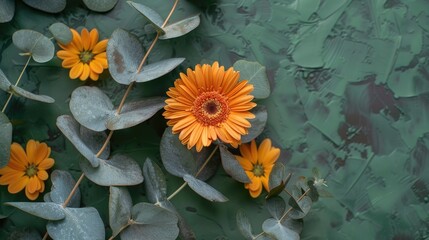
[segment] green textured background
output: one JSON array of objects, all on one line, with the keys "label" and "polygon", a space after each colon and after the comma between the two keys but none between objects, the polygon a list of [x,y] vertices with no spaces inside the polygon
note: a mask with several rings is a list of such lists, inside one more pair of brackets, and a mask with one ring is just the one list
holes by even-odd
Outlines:
[{"label": "green textured background", "polygon": [[[196,30],[183,37],[162,42],[157,45],[149,61],[175,56],[187,58],[183,66],[160,80],[137,85],[132,92],[131,99],[143,96],[163,95],[180,71],[197,63],[218,60],[222,65],[230,66],[238,59],[257,61],[266,66],[272,89],[271,97],[258,103],[267,105],[269,117],[263,136],[272,138],[275,145],[282,148],[281,160],[295,176],[302,175],[311,176],[311,169],[316,166],[328,182],[330,197],[320,199],[305,219],[302,239],[429,239],[429,92],[429,0],[238,0],[200,1],[182,1],[173,19],[179,19],[200,11],[202,22]],[[50,105],[14,98],[6,113],[14,125],[13,141],[24,143],[31,138],[47,142],[52,147],[57,169],[69,170],[76,178],[81,174],[76,160],[81,157],[55,126],[56,116],[69,113],[68,102],[72,91],[83,84],[97,85],[117,103],[126,88],[113,81],[107,72],[95,83],[68,80],[68,71],[61,68],[59,59],[42,65],[32,62],[20,84],[25,89],[54,97],[56,102]],[[0,67],[13,83],[17,78],[25,61],[11,42],[11,36],[17,29],[34,29],[48,35],[47,27],[54,22],[62,22],[72,27],[99,28],[101,36],[106,38],[118,27],[130,30],[147,46],[153,36],[145,37],[144,19],[124,1],[120,0],[115,9],[105,14],[91,12],[79,1],[69,1],[66,10],[59,14],[47,14],[30,8],[18,1],[13,21],[0,25]],[[173,199],[173,203],[195,231],[198,239],[242,239],[235,225],[235,212],[241,207],[251,218],[254,227],[258,232],[266,213],[262,200],[251,200],[242,185],[232,180],[221,170],[216,176],[208,182],[225,194],[231,200],[224,204],[207,202],[187,189]],[[166,121],[159,115],[133,129],[114,132],[111,150],[132,155],[141,165],[148,155],[159,163],[159,141]],[[11,232],[30,226],[44,234],[46,222],[1,204],[0,214],[11,215],[7,220],[0,220],[0,239],[6,239]],[[96,186],[85,180],[81,186],[83,205],[97,207],[107,227],[108,188]],[[141,1],[166,16],[173,1],[147,1]],[[0,201],[25,201],[23,194],[9,195],[5,186],[0,188]],[[131,187],[134,203],[145,200],[143,186]],[[182,184],[180,179],[168,176],[169,193]],[[0,104],[6,100],[6,94],[0,92]]]}]

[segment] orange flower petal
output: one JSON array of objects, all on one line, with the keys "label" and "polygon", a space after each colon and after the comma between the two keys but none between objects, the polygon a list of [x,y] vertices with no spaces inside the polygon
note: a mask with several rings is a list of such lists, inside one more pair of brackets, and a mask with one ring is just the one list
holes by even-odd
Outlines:
[{"label": "orange flower petal", "polygon": [[107,45],[108,40],[106,39],[104,40],[103,40],[97,43],[94,47],[92,51],[93,54],[98,54],[106,51]]},{"label": "orange flower petal", "polygon": [[91,80],[96,81],[99,79],[99,74],[98,74],[93,71],[91,71],[90,74],[90,76],[89,76]]},{"label": "orange flower petal", "polygon": [[245,171],[249,171],[253,170],[253,164],[247,159],[240,156],[235,156],[235,157],[239,163],[243,168]]},{"label": "orange flower petal", "polygon": [[73,52],[65,50],[59,50],[56,55],[57,55],[57,57],[64,60],[64,59],[69,58],[77,58],[79,57],[78,52]]},{"label": "orange flower petal", "polygon": [[100,53],[96,55],[95,54],[93,61],[97,61],[102,65],[104,69],[107,69],[108,68],[108,64],[106,52],[102,52],[104,53]]},{"label": "orange flower petal", "polygon": [[70,29],[72,33],[73,37],[73,39],[71,43],[72,45],[73,43],[74,48],[78,49],[79,52],[82,52],[83,51],[83,47],[81,37],[77,31],[73,29]]},{"label": "orange flower petal", "polygon": [[81,31],[81,39],[83,47],[83,50],[86,51],[90,49],[91,44],[91,40],[89,31],[85,28],[84,27]]},{"label": "orange flower petal", "polygon": [[28,199],[31,200],[36,200],[38,198],[39,194],[39,192],[37,191],[33,192],[35,193],[30,193],[28,190],[28,188],[25,188],[25,193]]},{"label": "orange flower petal", "polygon": [[39,171],[37,173],[37,177],[41,180],[43,181],[48,179],[48,177],[49,177],[47,172],[44,170],[39,169]]},{"label": "orange flower petal", "polygon": [[21,171],[19,171],[11,170],[11,171],[5,174],[0,177],[0,185],[8,185],[16,181],[22,177],[24,176],[25,172]]},{"label": "orange flower petal", "polygon": [[95,28],[90,31],[90,37],[91,43],[89,47],[90,51],[91,50],[94,48],[97,43],[99,39],[99,35],[97,29],[96,30]]},{"label": "orange flower petal", "polygon": [[94,60],[89,63],[89,66],[91,70],[92,71],[98,74],[101,74],[103,71],[103,67],[99,61],[94,61]]},{"label": "orange flower petal", "polygon": [[81,75],[80,76],[80,80],[83,81],[88,79],[90,72],[91,71],[89,65],[87,64],[83,64],[83,70]]},{"label": "orange flower petal", "polygon": [[24,166],[22,167],[26,166],[27,162],[27,156],[22,146],[17,143],[12,143],[11,148],[11,160],[13,160],[17,161],[19,165]]},{"label": "orange flower petal", "polygon": [[55,162],[54,159],[50,158],[47,158],[42,161],[41,161],[37,167],[40,169],[38,170],[45,170],[49,169],[53,166]]},{"label": "orange flower petal", "polygon": [[77,58],[68,58],[63,60],[62,65],[63,68],[71,68],[80,62],[80,59],[76,57]]},{"label": "orange flower petal", "polygon": [[26,187],[29,193],[33,194],[35,192],[39,190],[41,186],[40,185],[39,179],[37,177],[33,176],[32,178],[31,176]]},{"label": "orange flower petal", "polygon": [[26,186],[29,181],[29,177],[27,176],[23,176],[10,183],[8,187],[8,191],[13,194],[16,193],[20,192]]},{"label": "orange flower petal", "polygon": [[82,74],[83,70],[83,63],[81,62],[77,64],[72,67],[70,71],[69,76],[71,79],[75,79],[79,77]]},{"label": "orange flower petal", "polygon": [[271,140],[269,139],[264,139],[259,146],[258,151],[258,158],[260,163],[264,163],[263,162],[262,160],[264,159],[271,147]]}]

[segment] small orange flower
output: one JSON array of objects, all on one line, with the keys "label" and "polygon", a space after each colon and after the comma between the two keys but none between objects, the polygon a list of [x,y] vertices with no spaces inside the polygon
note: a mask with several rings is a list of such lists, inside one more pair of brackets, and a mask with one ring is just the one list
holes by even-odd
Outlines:
[{"label": "small orange flower", "polygon": [[262,191],[262,185],[268,192],[270,187],[268,185],[269,179],[272,169],[280,154],[280,149],[273,147],[270,139],[264,139],[260,145],[258,149],[254,140],[249,144],[242,144],[239,149],[242,156],[235,156],[238,161],[251,181],[251,183],[246,183],[244,188],[249,189],[250,195],[254,198],[258,197]]},{"label": "small orange flower", "polygon": [[48,179],[48,174],[46,170],[51,168],[54,164],[54,159],[48,157],[50,156],[51,150],[46,143],[42,143],[32,140],[28,140],[26,147],[26,152],[18,143],[12,143],[11,148],[11,157],[8,165],[0,169],[0,185],[8,185],[8,191],[13,194],[17,193],[25,188],[25,193],[28,199],[33,200],[37,199],[40,193],[44,191],[45,187],[44,181]]},{"label": "small orange flower", "polygon": [[106,56],[107,39],[98,42],[99,38],[98,30],[92,29],[89,33],[86,28],[83,28],[80,35],[75,29],[70,29],[73,35],[73,39],[69,44],[65,45],[59,44],[62,49],[57,52],[57,57],[63,60],[62,65],[65,68],[71,68],[69,75],[71,79],[75,79],[79,77],[80,80],[84,81],[88,79],[88,77],[95,81],[98,80],[99,76],[103,71],[103,70],[108,68],[107,55]]},{"label": "small orange flower", "polygon": [[213,65],[196,65],[195,70],[187,68],[187,74],[180,73],[180,78],[175,81],[174,86],[170,88],[167,94],[170,98],[166,100],[165,112],[163,114],[164,117],[170,120],[166,123],[171,126],[174,134],[179,133],[179,138],[183,144],[187,144],[188,150],[195,146],[197,151],[201,151],[203,146],[208,146],[219,138],[223,142],[231,144],[233,147],[237,147],[241,140],[241,136],[248,133],[248,129],[251,125],[248,120],[255,117],[250,111],[256,104],[252,102],[254,97],[250,94],[253,89],[253,85],[249,84],[247,80],[239,81],[239,73],[234,71],[232,67],[225,71],[223,66],[219,66],[218,62],[214,62]]}]

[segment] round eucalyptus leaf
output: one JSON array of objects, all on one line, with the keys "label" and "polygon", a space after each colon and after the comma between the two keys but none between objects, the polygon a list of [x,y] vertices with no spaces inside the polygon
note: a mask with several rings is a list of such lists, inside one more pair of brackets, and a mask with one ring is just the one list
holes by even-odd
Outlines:
[{"label": "round eucalyptus leaf", "polygon": [[167,199],[167,186],[164,174],[158,165],[157,165],[148,158],[147,158],[143,166],[143,175],[145,179],[145,189],[146,195],[149,201],[153,203],[158,203]]},{"label": "round eucalyptus leaf", "polygon": [[62,11],[66,6],[66,0],[23,0],[26,4],[36,9],[50,13],[58,13]]},{"label": "round eucalyptus leaf", "polygon": [[254,239],[254,235],[252,233],[252,228],[249,220],[247,216],[243,210],[239,209],[236,215],[236,220],[238,228],[245,239]]},{"label": "round eucalyptus leaf", "polygon": [[215,202],[224,202],[228,201],[228,198],[227,198],[221,193],[206,183],[188,174],[187,174],[183,176],[184,181],[186,181],[191,189],[195,191],[197,194],[210,201]]},{"label": "round eucalyptus leaf", "polygon": [[229,152],[225,145],[219,145],[221,156],[222,165],[226,173],[227,173],[234,179],[238,181],[243,183],[247,183],[251,182],[244,170],[243,168],[236,159],[233,154]]},{"label": "round eucalyptus leaf", "polygon": [[57,41],[64,45],[65,45],[69,44],[72,40],[73,38],[72,33],[69,27],[62,23],[58,22],[53,24],[48,28],[49,30]]},{"label": "round eucalyptus leaf", "polygon": [[65,218],[60,221],[49,221],[46,227],[48,233],[52,239],[57,239],[70,240],[74,239],[87,240],[105,240],[105,227],[103,222],[99,214],[95,208],[91,207],[87,207],[85,208],[64,208]]},{"label": "round eucalyptus leaf", "polygon": [[[83,126],[80,126],[80,130],[79,134],[80,138],[91,151],[93,153],[98,153],[105,143],[107,139],[107,134],[104,132],[99,132],[93,131]],[[110,155],[110,141],[106,146],[103,151],[100,155],[99,158],[103,159],[107,159]]]},{"label": "round eucalyptus leaf", "polygon": [[54,43],[46,37],[40,33],[32,30],[23,29],[25,30],[19,30],[15,32],[12,36],[12,40],[15,46],[26,53],[31,54],[33,60],[39,63],[43,63],[47,62],[53,58],[55,50]]},{"label": "round eucalyptus leaf", "polygon": [[[51,174],[51,178],[52,184],[51,191],[45,201],[46,202],[50,201],[61,205],[65,202],[76,183],[72,176],[69,172],[60,170],[54,170]],[[69,202],[67,206],[76,208],[80,206],[81,194],[79,188],[78,188]]]},{"label": "round eucalyptus leaf", "polygon": [[188,33],[198,27],[200,23],[200,19],[199,15],[195,15],[195,16],[190,17],[174,23],[168,25],[163,28],[165,34],[161,36],[160,35],[160,39],[169,39],[179,37],[184,35]]},{"label": "round eucalyptus leaf", "polygon": [[55,101],[54,99],[48,96],[44,95],[37,95],[27,91],[17,86],[11,85],[10,88],[12,92],[19,96],[29,99],[41,102],[48,103],[54,103]]},{"label": "round eucalyptus leaf", "polygon": [[9,205],[19,209],[32,215],[48,220],[60,220],[65,218],[64,208],[59,204],[50,202],[7,202],[6,205]]},{"label": "round eucalyptus leaf", "polygon": [[120,233],[121,229],[126,226],[128,222],[131,218],[132,200],[129,192],[126,187],[118,187],[110,186],[109,205],[109,224],[112,230],[113,237]]},{"label": "round eucalyptus leaf", "polygon": [[[193,156],[193,158],[196,164],[196,169],[198,169],[199,173],[199,174],[195,176],[200,180],[205,181],[206,181],[210,178],[215,175],[221,163],[219,151],[218,152],[215,148],[215,143],[208,147],[204,147],[200,152],[197,152],[195,148],[193,148],[190,150]],[[212,153],[214,151],[216,151],[211,158],[207,164],[205,164],[205,163]],[[203,166],[204,164],[204,169],[200,170]]]},{"label": "round eucalyptus leaf", "polygon": [[117,4],[118,0],[83,0],[84,3],[90,10],[98,12],[106,12],[114,8],[115,5]]},{"label": "round eucalyptus leaf", "polygon": [[62,115],[57,118],[56,125],[61,131],[84,157],[88,160],[92,167],[98,167],[101,159],[97,158],[94,152],[87,146],[86,142],[90,141],[92,139],[83,140],[80,135],[80,130],[81,126],[79,124],[72,116],[66,115]]},{"label": "round eucalyptus leaf", "polygon": [[109,67],[109,71],[112,76],[116,82],[127,85],[134,81],[135,81],[135,75],[139,65],[144,55],[142,46],[137,37],[126,31],[122,29],[116,29],[112,34],[108,42],[106,51]]},{"label": "round eucalyptus leaf", "polygon": [[15,9],[15,0],[0,0],[0,23],[5,23],[11,21],[14,15]]},{"label": "round eucalyptus leaf", "polygon": [[251,112],[255,115],[255,118],[249,120],[251,126],[248,130],[248,134],[244,135],[243,135],[241,139],[242,143],[246,143],[250,142],[262,133],[266,125],[267,119],[268,119],[268,115],[266,107],[263,105],[259,105],[254,108],[253,108]]},{"label": "round eucalyptus leaf", "polygon": [[191,240],[196,239],[195,233],[192,230],[184,218],[179,214],[174,206],[170,201],[166,200],[159,203],[159,206],[172,212],[175,213],[178,218],[179,236],[180,239],[187,239]]},{"label": "round eucalyptus leaf", "polygon": [[0,68],[0,89],[2,89],[4,91],[9,92],[10,90],[11,83],[10,82],[2,70]]},{"label": "round eucalyptus leaf", "polygon": [[[271,218],[264,220],[262,227],[263,231],[267,233],[276,237],[276,239],[289,240],[299,240],[300,238],[299,234],[288,226],[287,224],[285,225],[281,223],[284,223],[278,220]],[[287,222],[287,219],[286,221],[283,222]]]},{"label": "round eucalyptus leaf", "polygon": [[164,166],[169,173],[173,175],[178,177],[182,177],[187,174],[193,175],[197,172],[197,167],[192,154],[180,141],[178,138],[178,134],[172,134],[172,129],[170,127],[165,129],[164,133],[161,140],[160,151],[162,161]]},{"label": "round eucalyptus leaf", "polygon": [[176,214],[165,209],[151,204],[142,202],[135,205],[132,209],[132,214],[133,224],[120,233],[121,240],[147,239],[153,239],[174,240],[178,237],[179,229],[177,225],[178,221]]},{"label": "round eucalyptus leaf", "polygon": [[150,64],[143,66],[142,70],[136,75],[135,80],[137,82],[147,82],[158,78],[170,72],[179,65],[186,59],[184,58],[171,58],[169,59],[161,60],[161,61]]},{"label": "round eucalyptus leaf", "polygon": [[91,130],[100,132],[106,130],[106,125],[107,121],[110,117],[114,115],[113,108],[114,107],[109,98],[106,94],[97,87],[82,86],[75,89],[72,93],[70,103],[70,110],[76,120],[82,125]]},{"label": "round eucalyptus leaf", "polygon": [[[279,163],[279,165],[275,164],[270,175],[269,183],[270,189],[269,193],[267,194],[266,199],[269,199],[280,194],[284,189],[289,181],[291,177],[291,173],[290,173],[285,177],[284,169],[283,165]],[[270,187],[273,186],[275,187]]]},{"label": "round eucalyptus leaf", "polygon": [[164,34],[164,29],[163,31],[162,27],[164,20],[157,12],[150,8],[142,4],[133,2],[131,1],[127,1],[128,3],[129,4],[142,14],[151,24],[155,29],[156,31],[161,33]]},{"label": "round eucalyptus leaf", "polygon": [[272,217],[278,220],[280,220],[285,212],[286,206],[286,204],[283,198],[279,196],[276,196],[266,200],[266,206],[268,210]]},{"label": "round eucalyptus leaf", "polygon": [[244,60],[239,60],[233,64],[233,69],[240,72],[240,79],[247,81],[255,87],[251,94],[256,98],[262,99],[267,98],[270,94],[270,87],[267,74],[266,73],[266,68],[257,62],[251,62]]},{"label": "round eucalyptus leaf", "polygon": [[132,127],[141,123],[145,121],[151,117],[157,112],[164,107],[165,103],[165,98],[161,97],[153,97],[155,98],[150,98],[137,101],[136,102],[126,103],[123,107],[119,115],[111,115],[107,121],[106,125],[109,130],[117,130]]},{"label": "round eucalyptus leaf", "polygon": [[292,186],[291,190],[290,191],[292,195],[289,200],[288,203],[293,209],[290,211],[288,216],[293,219],[301,219],[305,217],[308,213],[310,210],[312,205],[312,201],[310,197],[306,196],[302,197],[302,194],[301,189],[296,186]]},{"label": "round eucalyptus leaf", "polygon": [[0,168],[4,167],[5,166],[9,163],[10,159],[10,153],[12,138],[12,134],[13,128],[8,118],[4,113],[0,112]]},{"label": "round eucalyptus leaf", "polygon": [[143,182],[143,177],[142,172],[139,165],[132,159],[126,156],[122,155],[114,155],[108,160],[99,160],[99,167],[92,167],[89,162],[81,159],[79,162],[80,167],[87,177],[88,179],[97,184],[103,186],[128,186],[135,185],[139,184]]}]

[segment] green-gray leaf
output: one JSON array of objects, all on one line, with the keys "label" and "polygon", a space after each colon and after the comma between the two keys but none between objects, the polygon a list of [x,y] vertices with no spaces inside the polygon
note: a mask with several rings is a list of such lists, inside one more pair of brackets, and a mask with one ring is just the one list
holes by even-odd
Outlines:
[{"label": "green-gray leaf", "polygon": [[289,240],[299,240],[300,238],[298,233],[292,229],[289,228],[288,225],[284,225],[279,221],[275,219],[271,218],[265,220],[262,226],[263,231],[276,237],[276,239]]},{"label": "green-gray leaf", "polygon": [[222,165],[225,171],[226,172],[234,179],[240,182],[245,183],[249,183],[250,181],[243,168],[239,163],[232,153],[230,153],[224,145],[219,145],[221,155],[221,159]]},{"label": "green-gray leaf", "polygon": [[10,157],[10,153],[12,138],[12,129],[13,131],[12,125],[7,117],[4,113],[0,112],[0,168],[4,167],[5,166],[9,163]]},{"label": "green-gray leaf", "polygon": [[179,65],[186,59],[184,58],[171,58],[169,59],[161,60],[161,61],[150,64],[143,66],[141,72],[136,75],[135,80],[137,82],[147,82],[158,78],[170,72]]},{"label": "green-gray leaf", "polygon": [[165,34],[161,36],[160,35],[160,39],[169,39],[179,37],[184,35],[188,33],[198,27],[200,23],[200,19],[199,14],[194,16],[193,16],[174,23],[168,25],[163,28]]},{"label": "green-gray leaf", "polygon": [[118,1],[119,0],[83,0],[84,3],[90,10],[98,12],[106,12],[114,8],[114,7]]},{"label": "green-gray leaf", "polygon": [[183,176],[184,181],[186,181],[191,189],[204,198],[210,201],[217,202],[224,202],[228,201],[228,198],[227,198],[221,193],[206,183],[188,174],[187,174]]},{"label": "green-gray leaf", "polygon": [[60,205],[56,203],[48,202],[7,202],[6,205],[9,205],[17,208],[32,215],[48,220],[60,220],[65,218],[64,208]]},{"label": "green-gray leaf", "polygon": [[[48,200],[61,205],[62,205],[68,197],[76,182],[75,181],[69,172],[60,170],[54,170],[51,174],[51,179],[52,183],[51,192],[49,192],[49,199],[45,199],[46,202]],[[69,202],[67,206],[70,207],[76,207],[76,208],[80,206],[80,202],[81,196],[79,188],[78,188]]]},{"label": "green-gray leaf", "polygon": [[62,11],[66,6],[66,0],[23,0],[26,4],[36,9],[50,13],[58,13]]},{"label": "green-gray leaf", "polygon": [[9,21],[13,19],[15,8],[15,0],[0,0],[0,23],[10,22]]},{"label": "green-gray leaf", "polygon": [[33,60],[39,63],[43,63],[47,62],[53,58],[54,54],[55,48],[52,42],[46,37],[40,33],[32,30],[28,30],[24,29],[25,30],[19,30],[15,32],[12,36],[12,40],[16,47],[27,53],[31,54]]},{"label": "green-gray leaf", "polygon": [[150,8],[142,4],[133,2],[131,1],[127,1],[128,3],[129,4],[135,8],[138,11],[150,22],[157,32],[161,32],[159,33],[164,34],[164,29],[163,31],[162,27],[164,20],[157,12]]},{"label": "green-gray leaf", "polygon": [[160,202],[159,206],[168,210],[174,213],[175,213],[178,218],[179,235],[180,239],[189,240],[195,240],[196,238],[195,234],[194,233],[183,217],[178,213],[174,206],[170,201],[166,200],[161,202]]},{"label": "green-gray leaf", "polygon": [[88,179],[97,184],[103,186],[128,186],[135,185],[139,184],[143,182],[143,177],[142,172],[139,165],[132,159],[126,156],[122,155],[114,155],[108,160],[99,160],[99,167],[92,167],[89,162],[82,159],[80,159],[79,163],[82,170],[84,172]]},{"label": "green-gray leaf", "polygon": [[29,99],[41,102],[48,103],[54,103],[55,101],[54,99],[48,96],[44,95],[40,95],[34,94],[23,89],[17,86],[11,85],[10,88],[12,92],[19,96]]},{"label": "green-gray leaf", "polygon": [[251,94],[256,98],[262,99],[267,98],[270,94],[270,87],[265,67],[257,62],[251,62],[244,60],[239,60],[234,63],[233,67],[235,71],[240,71],[240,79],[245,80],[249,80],[247,81],[255,87]]},{"label": "green-gray leaf", "polygon": [[146,195],[149,201],[153,203],[158,203],[167,199],[167,187],[165,178],[162,171],[159,166],[154,163],[148,158],[147,158],[144,164],[143,169],[143,175],[146,180],[145,185]]},{"label": "green-gray leaf", "polygon": [[270,190],[267,196],[266,195],[266,199],[279,195],[284,189],[289,181],[291,177],[291,173],[290,172],[287,176],[285,170],[285,166],[281,163],[280,162],[276,162],[271,172],[269,179],[269,186]]},{"label": "green-gray leaf", "polygon": [[243,135],[241,139],[242,143],[246,143],[251,141],[261,134],[264,129],[265,128],[268,117],[267,108],[263,105],[258,105],[251,111],[255,116],[255,118],[249,120],[251,126],[248,130],[248,134],[244,135]]},{"label": "green-gray leaf", "polygon": [[285,212],[286,206],[286,204],[283,198],[279,196],[276,196],[266,200],[266,206],[268,210],[272,217],[278,220],[280,220]]},{"label": "green-gray leaf", "polygon": [[127,225],[128,222],[131,218],[132,200],[128,190],[124,187],[116,187],[110,186],[109,207],[109,223],[112,230],[112,235],[115,236],[120,232],[123,227]]},{"label": "green-gray leaf", "polygon": [[2,89],[4,91],[9,92],[11,84],[7,77],[1,69],[0,70],[0,89]]},{"label": "green-gray leaf", "polygon": [[309,196],[305,196],[301,198],[301,189],[293,185],[290,191],[292,195],[289,200],[289,204],[293,209],[289,212],[288,216],[293,219],[301,219],[305,217],[308,213],[310,210],[312,205],[312,201],[310,197]]},{"label": "green-gray leaf", "polygon": [[105,240],[105,228],[102,220],[99,214],[95,208],[91,207],[85,208],[64,208],[65,217],[63,220],[57,221],[49,221],[46,227],[48,234],[54,239],[70,240],[74,239],[85,240]]},{"label": "green-gray leaf", "polygon": [[178,177],[182,177],[187,174],[193,175],[197,172],[197,167],[192,154],[180,141],[178,138],[178,134],[172,134],[172,129],[170,127],[165,129],[164,133],[161,140],[160,152],[162,161],[164,166],[169,173],[173,175]]},{"label": "green-gray leaf", "polygon": [[252,228],[249,220],[247,216],[244,212],[243,210],[239,209],[236,215],[236,220],[238,228],[243,236],[246,237],[244,238],[250,240],[254,239],[254,235],[252,233]]},{"label": "green-gray leaf", "polygon": [[177,226],[178,220],[176,214],[165,209],[148,203],[137,203],[132,209],[132,214],[133,224],[124,230],[120,235],[122,240],[132,240],[136,239],[155,240],[159,239],[168,240],[172,240],[176,239],[179,233],[179,229]]},{"label": "green-gray leaf", "polygon": [[53,24],[48,28],[49,30],[57,41],[64,45],[66,45],[71,42],[73,37],[70,28],[64,24],[59,22]]}]

